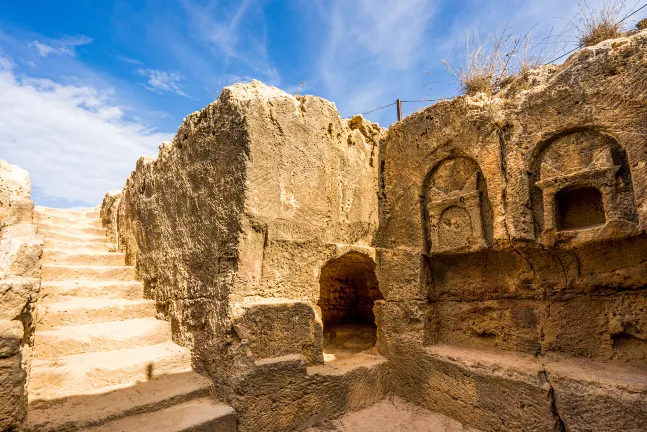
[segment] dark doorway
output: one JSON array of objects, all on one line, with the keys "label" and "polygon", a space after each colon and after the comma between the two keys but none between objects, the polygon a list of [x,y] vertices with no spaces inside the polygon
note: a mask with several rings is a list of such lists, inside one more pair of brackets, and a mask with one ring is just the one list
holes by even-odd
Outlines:
[{"label": "dark doorway", "polygon": [[568,189],[560,191],[556,194],[558,230],[574,230],[604,225],[605,218],[601,192],[597,188],[591,187],[581,187],[583,188]]},{"label": "dark doorway", "polygon": [[320,280],[320,299],[317,305],[321,308],[324,327],[324,353],[335,351],[338,355],[342,353],[346,355],[362,351],[375,346],[377,335],[377,328],[373,310],[374,300],[384,299],[379,290],[375,270],[375,264],[368,256],[355,252],[350,252],[340,257],[332,260],[322,268]]}]

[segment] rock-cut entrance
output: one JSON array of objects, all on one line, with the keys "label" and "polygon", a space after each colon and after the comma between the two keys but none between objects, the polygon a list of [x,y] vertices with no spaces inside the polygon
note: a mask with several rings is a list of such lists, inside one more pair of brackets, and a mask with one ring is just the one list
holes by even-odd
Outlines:
[{"label": "rock-cut entrance", "polygon": [[331,359],[343,357],[374,347],[377,339],[377,329],[373,309],[375,300],[383,299],[375,273],[375,264],[372,259],[365,255],[357,252],[350,252],[340,257],[329,261],[322,269],[320,279],[320,297],[318,305],[321,309],[324,328],[324,358]]}]

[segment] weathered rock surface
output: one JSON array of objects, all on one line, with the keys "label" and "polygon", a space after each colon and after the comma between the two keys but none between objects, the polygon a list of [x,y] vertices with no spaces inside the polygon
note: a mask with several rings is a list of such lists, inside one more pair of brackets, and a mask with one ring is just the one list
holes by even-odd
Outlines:
[{"label": "weathered rock surface", "polygon": [[380,228],[377,237],[378,282],[386,300],[377,307],[379,346],[392,365],[395,392],[403,398],[483,430],[646,430],[647,332],[647,268],[644,263],[647,250],[647,160],[644,152],[647,139],[647,32],[581,49],[561,66],[549,65],[527,72],[494,96],[466,96],[437,104],[392,126],[380,147]]},{"label": "weathered rock surface", "polygon": [[18,427],[24,419],[27,409],[27,396],[25,388],[28,372],[30,368],[33,337],[34,308],[40,288],[41,258],[43,247],[42,237],[38,236],[36,226],[32,224],[34,204],[30,198],[31,184],[27,172],[0,159],[0,389],[0,430],[8,430]]},{"label": "weathered rock surface", "polygon": [[114,190],[106,193],[106,194],[100,208],[100,214],[102,225],[106,230],[106,234],[109,240],[113,243],[118,244],[118,221],[117,219],[119,203],[121,195],[121,190]]},{"label": "weathered rock surface", "polygon": [[[326,262],[353,251],[372,263],[375,253],[372,247],[378,223],[377,204],[377,145],[384,131],[359,117],[342,121],[332,103],[312,96],[296,97],[254,81],[250,84],[226,87],[217,101],[186,118],[173,142],[162,144],[157,158],[142,157],[128,180],[119,199],[117,215],[119,245],[145,285],[145,293],[172,322],[174,340],[192,348],[197,363],[206,370],[239,413],[239,430],[283,430],[270,410],[254,407],[261,395],[248,383],[250,379],[273,382],[278,392],[282,384],[272,378],[273,371],[258,364],[291,355],[302,355],[308,365],[323,364],[321,314],[316,305],[320,296],[319,273]],[[355,378],[308,378],[304,367],[288,362],[286,367],[299,383],[285,398],[299,398],[316,386],[336,388],[340,396]],[[353,404],[339,401],[325,411],[337,416]],[[371,400],[384,397],[383,381],[365,378],[376,387]],[[102,210],[108,222],[115,197],[107,197]],[[307,419],[316,414],[317,404],[294,414]],[[296,426],[306,420],[291,419],[287,413],[284,421]]]}]

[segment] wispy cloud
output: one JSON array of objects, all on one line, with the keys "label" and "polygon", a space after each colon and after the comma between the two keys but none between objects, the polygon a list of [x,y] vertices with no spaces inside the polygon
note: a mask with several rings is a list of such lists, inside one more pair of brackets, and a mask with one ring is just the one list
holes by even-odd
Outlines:
[{"label": "wispy cloud", "polygon": [[61,55],[76,56],[76,47],[91,44],[93,39],[87,36],[79,35],[80,36],[67,37],[60,39],[50,39],[45,43],[35,40],[29,44],[29,46],[35,48],[41,56],[45,57],[51,55]]},{"label": "wispy cloud", "polygon": [[179,72],[175,71],[169,72],[156,69],[138,69],[136,73],[148,77],[147,85],[144,86],[149,90],[159,93],[168,92],[177,94],[186,97],[190,97],[181,90],[180,82],[183,80],[183,76]]},{"label": "wispy cloud", "polygon": [[257,79],[262,79],[269,84],[276,85],[280,84],[280,77],[276,68],[272,65],[267,53],[267,36],[264,10],[265,0],[254,1],[250,0],[235,1],[231,0],[211,0],[205,3],[192,0],[179,0],[189,20],[192,36],[196,41],[209,46],[214,56],[220,59],[225,56],[226,70],[229,63],[233,62],[249,71],[246,75],[254,75]]},{"label": "wispy cloud", "polygon": [[434,15],[436,2],[427,0],[369,0],[354,2],[349,2],[342,0],[327,0],[318,2],[319,15],[326,25],[326,41],[318,62],[318,78],[331,96],[337,100],[341,111],[346,115],[373,108],[390,99],[394,99],[394,82],[401,88],[406,84],[398,73],[416,67],[424,54],[422,47],[425,41],[425,33]]},{"label": "wispy cloud", "polygon": [[158,133],[143,123],[127,118],[122,108],[111,100],[111,90],[81,85],[62,84],[51,80],[34,78],[18,73],[10,59],[0,53],[0,146],[2,158],[25,169],[30,173],[35,196],[49,198],[60,198],[76,205],[93,205],[99,203],[105,191],[121,187],[140,154],[155,154],[160,143],[171,138],[171,134]]},{"label": "wispy cloud", "polygon": [[139,60],[124,56],[120,55],[118,55],[114,57],[123,62],[136,65],[143,65],[143,62]]}]

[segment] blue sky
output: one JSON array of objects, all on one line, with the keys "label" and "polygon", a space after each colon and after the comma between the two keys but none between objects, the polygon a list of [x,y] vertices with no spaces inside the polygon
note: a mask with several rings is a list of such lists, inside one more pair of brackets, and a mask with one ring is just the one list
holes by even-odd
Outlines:
[{"label": "blue sky", "polygon": [[[578,0],[239,0],[140,0],[136,1],[34,0],[27,2],[3,2],[0,18],[0,158],[29,170],[36,204],[64,207],[97,205],[107,190],[120,188],[140,155],[156,155],[159,143],[171,139],[185,116],[213,101],[224,85],[257,79],[293,94],[305,82],[303,93],[319,95],[335,102],[344,118],[393,102],[396,98],[411,99],[450,97],[458,93],[456,84],[441,60],[456,61],[455,47],[461,43],[463,35],[477,29],[482,35],[507,25],[513,32],[524,33],[533,27],[536,41],[550,33],[564,33],[560,40],[570,48],[575,46],[574,28],[570,23],[578,14]],[[395,107],[366,115],[386,127],[395,120]],[[405,104],[405,114],[426,104]]]}]

